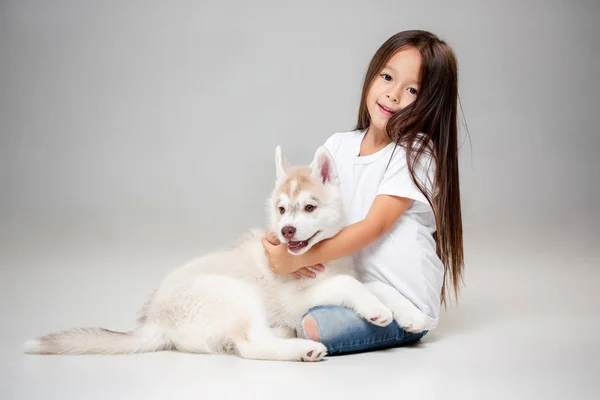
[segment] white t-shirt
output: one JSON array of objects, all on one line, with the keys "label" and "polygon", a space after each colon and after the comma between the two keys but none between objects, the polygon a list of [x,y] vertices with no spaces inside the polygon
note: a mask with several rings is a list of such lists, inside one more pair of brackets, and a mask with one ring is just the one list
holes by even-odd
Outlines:
[{"label": "white t-shirt", "polygon": [[[356,253],[355,258],[363,282],[378,280],[388,284],[395,288],[429,317],[426,329],[431,330],[437,326],[439,316],[441,289],[443,281],[443,265],[436,253],[436,248],[432,233],[436,230],[434,214],[425,197],[411,179],[407,164],[405,149],[392,143],[374,154],[359,156],[361,143],[367,129],[349,132],[336,133],[329,137],[324,145],[335,159],[343,200],[344,211],[349,225],[364,219],[377,195],[384,194],[410,198],[415,200],[410,207],[387,233],[379,239]],[[434,166],[430,158],[424,154],[416,165],[415,174],[419,182],[430,188],[433,180]]]}]

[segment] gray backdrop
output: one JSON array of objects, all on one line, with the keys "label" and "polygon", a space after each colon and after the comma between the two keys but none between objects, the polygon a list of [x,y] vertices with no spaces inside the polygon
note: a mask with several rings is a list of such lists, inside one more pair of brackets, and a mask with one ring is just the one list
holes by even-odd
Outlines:
[{"label": "gray backdrop", "polygon": [[597,1],[460,2],[313,2],[284,4],[274,1],[201,4],[171,2],[3,1],[0,14],[1,88],[0,129],[1,213],[4,229],[50,229],[53,238],[70,228],[118,234],[123,229],[146,235],[184,229],[196,236],[199,244],[225,243],[246,227],[264,222],[263,204],[273,179],[273,148],[279,143],[294,163],[309,162],[313,152],[332,132],[351,129],[356,121],[361,82],[371,56],[384,40],[399,30],[418,28],[431,30],[452,44],[459,58],[460,94],[470,136],[463,135],[461,177],[466,233],[495,231],[561,235],[578,223],[598,225],[600,192],[598,183],[600,138],[596,126],[600,81],[595,74],[600,68]]}]

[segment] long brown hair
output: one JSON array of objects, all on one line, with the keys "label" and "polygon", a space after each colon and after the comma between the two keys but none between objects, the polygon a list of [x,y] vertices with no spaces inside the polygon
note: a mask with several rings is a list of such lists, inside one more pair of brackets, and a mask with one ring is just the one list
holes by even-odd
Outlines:
[{"label": "long brown hair", "polygon": [[[435,35],[429,32],[418,30],[399,32],[391,37],[377,50],[369,65],[363,85],[356,129],[361,130],[370,127],[370,118],[366,103],[366,97],[372,83],[390,58],[400,50],[408,48],[418,49],[421,55],[420,87],[415,101],[408,106],[391,116],[386,125],[386,134],[390,139],[406,149],[408,167],[412,180],[427,199],[434,212],[436,225],[434,236],[436,243],[436,251],[444,266],[444,280],[441,292],[441,302],[446,306],[448,294],[446,284],[449,280],[453,285],[455,297],[458,301],[459,282],[462,278],[464,265],[461,206],[459,181],[457,108],[458,94],[458,70],[456,58],[452,49]],[[435,193],[431,193],[415,177],[414,166],[424,152],[432,157],[436,165],[434,183]]]}]

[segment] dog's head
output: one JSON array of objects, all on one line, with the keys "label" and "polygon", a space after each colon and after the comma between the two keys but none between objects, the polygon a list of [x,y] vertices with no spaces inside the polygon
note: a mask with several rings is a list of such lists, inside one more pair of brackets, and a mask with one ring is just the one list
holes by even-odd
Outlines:
[{"label": "dog's head", "polygon": [[334,236],[343,228],[345,223],[343,213],[341,196],[335,163],[329,152],[323,147],[317,148],[312,164],[308,167],[290,167],[282,154],[281,149],[278,145],[275,152],[276,174],[276,185],[268,204],[270,215],[270,224],[272,229],[282,243],[287,243],[290,253],[298,255],[305,252],[320,241]]}]

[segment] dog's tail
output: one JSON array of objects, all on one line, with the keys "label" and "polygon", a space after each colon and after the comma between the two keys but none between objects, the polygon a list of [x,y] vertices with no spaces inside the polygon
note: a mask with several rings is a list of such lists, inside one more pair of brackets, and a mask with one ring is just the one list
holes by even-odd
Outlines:
[{"label": "dog's tail", "polygon": [[78,328],[54,333],[35,339],[27,341],[24,346],[24,352],[32,354],[126,354],[152,352],[171,349],[172,344],[163,331],[156,327],[144,325],[133,331],[129,332],[117,332],[101,328]]}]

